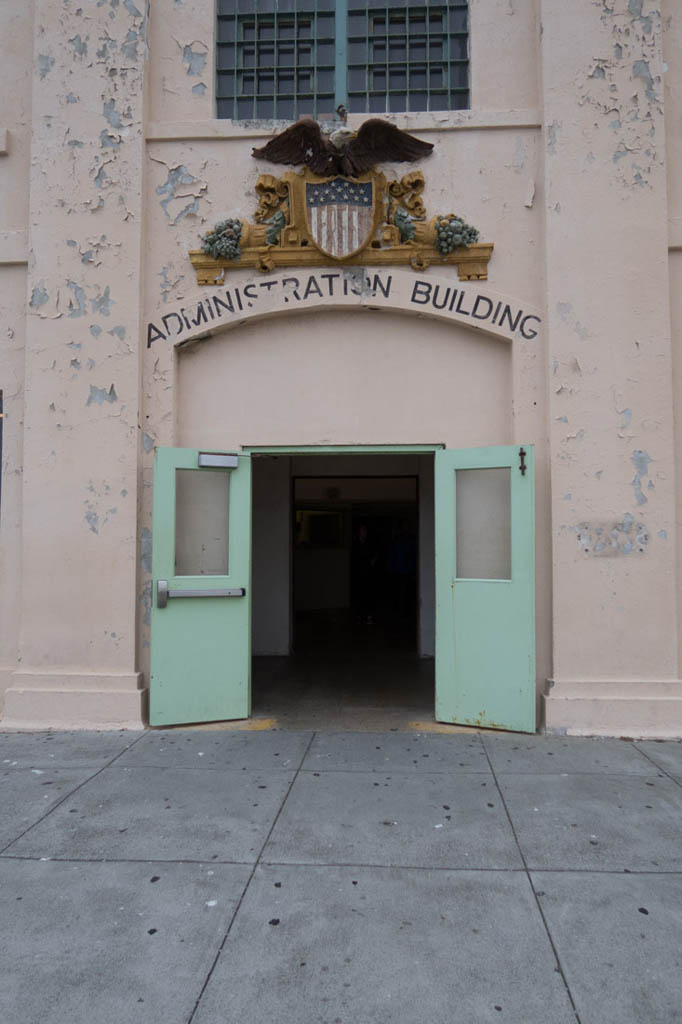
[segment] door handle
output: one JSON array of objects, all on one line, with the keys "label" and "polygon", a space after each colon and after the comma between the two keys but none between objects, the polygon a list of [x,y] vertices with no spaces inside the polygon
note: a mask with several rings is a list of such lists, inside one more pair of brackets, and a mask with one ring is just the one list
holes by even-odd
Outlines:
[{"label": "door handle", "polygon": [[161,609],[166,607],[169,599],[174,598],[195,598],[218,597],[244,597],[246,594],[246,588],[195,589],[170,589],[167,580],[158,579],[157,584],[157,607]]}]

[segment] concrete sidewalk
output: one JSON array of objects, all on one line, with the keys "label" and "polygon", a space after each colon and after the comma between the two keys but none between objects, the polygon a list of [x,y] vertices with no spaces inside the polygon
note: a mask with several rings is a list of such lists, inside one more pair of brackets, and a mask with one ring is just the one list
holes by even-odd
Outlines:
[{"label": "concrete sidewalk", "polygon": [[0,734],[2,813],[0,817],[1,1021],[5,1024],[438,1024],[670,1024],[682,1020],[682,743],[471,734],[339,733],[169,730],[142,733]]}]

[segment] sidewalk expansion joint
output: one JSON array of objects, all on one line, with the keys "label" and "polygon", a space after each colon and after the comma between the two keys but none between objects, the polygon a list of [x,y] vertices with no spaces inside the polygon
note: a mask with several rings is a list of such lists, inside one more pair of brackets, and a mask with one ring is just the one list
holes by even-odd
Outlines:
[{"label": "sidewalk expansion joint", "polygon": [[260,863],[264,851],[277,824],[294,785],[298,777],[305,759],[316,737],[314,730],[301,757],[299,764],[283,798],[251,871],[231,917],[226,931],[200,990],[193,1008],[186,1024],[192,1024],[202,998],[210,981],[223,949],[227,942],[235,920],[239,912],[256,870]]},{"label": "sidewalk expansion joint", "polygon": [[106,763],[67,793],[57,801],[42,815],[37,820],[33,822],[17,836],[16,836],[0,850],[0,857],[4,855],[11,847],[62,805],[65,801],[71,797],[98,776],[106,769],[112,766],[116,761],[141,740],[145,733],[141,732],[135,739]]},{"label": "sidewalk expansion joint", "polygon": [[577,1024],[581,1024],[581,1019],[562,964],[545,915],[542,907],[529,870],[505,797],[501,789],[484,740],[482,742],[499,795],[520,856],[522,860],[529,885],[532,893],[550,945],[554,956],[557,971],[560,975],[568,998],[576,1019]]}]

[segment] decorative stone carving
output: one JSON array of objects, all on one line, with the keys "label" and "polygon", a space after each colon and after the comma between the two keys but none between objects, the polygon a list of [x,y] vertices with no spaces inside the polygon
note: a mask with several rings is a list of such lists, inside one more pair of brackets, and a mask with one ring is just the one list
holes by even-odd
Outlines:
[{"label": "decorative stone carving", "polygon": [[[230,269],[256,268],[265,273],[280,267],[351,266],[412,266],[416,271],[431,266],[455,265],[461,280],[487,280],[487,268],[494,244],[477,242],[478,232],[453,214],[435,216],[428,220],[422,197],[425,181],[422,171],[413,171],[392,182],[375,169],[356,177],[316,175],[306,167],[299,173],[288,171],[279,179],[269,174],[260,175],[255,188],[258,200],[253,223],[224,220],[203,238],[204,248],[189,252],[200,285],[221,284]],[[234,257],[220,255],[215,243],[220,225],[241,225],[238,251]]]}]

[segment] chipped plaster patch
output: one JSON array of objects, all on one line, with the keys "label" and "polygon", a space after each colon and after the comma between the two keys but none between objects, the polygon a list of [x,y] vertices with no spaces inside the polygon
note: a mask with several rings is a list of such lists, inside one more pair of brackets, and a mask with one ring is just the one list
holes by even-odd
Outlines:
[{"label": "chipped plaster patch", "polygon": [[112,97],[112,99],[105,101],[103,107],[103,115],[111,127],[118,130],[122,128],[121,114],[116,109],[115,101]]},{"label": "chipped plaster patch", "polygon": [[[151,623],[152,589],[152,581],[148,580],[141,589],[139,598],[139,602],[143,610],[143,624],[148,627]],[[149,641],[147,637],[143,641],[143,647],[149,647]],[[148,571],[151,572],[151,565]]]},{"label": "chipped plaster patch", "polygon": [[645,553],[650,538],[645,524],[641,521],[636,521],[631,513],[626,513],[621,520],[614,522],[582,522],[572,528],[580,548],[584,554],[600,557],[617,557]]},{"label": "chipped plaster patch", "polygon": [[68,312],[69,318],[76,318],[85,315],[86,311],[86,297],[84,289],[79,285],[69,279],[66,286],[73,291],[73,298],[69,299]]},{"label": "chipped plaster patch", "polygon": [[128,31],[125,39],[121,45],[121,52],[123,56],[132,61],[137,61],[139,57],[138,52],[138,46],[143,37],[141,32],[131,27]]},{"label": "chipped plaster patch", "polygon": [[166,303],[168,300],[169,293],[175,289],[184,278],[183,274],[178,275],[173,282],[169,276],[170,267],[164,266],[158,275],[161,279],[160,290],[163,302]]},{"label": "chipped plaster patch", "polygon": [[524,168],[526,159],[526,148],[523,140],[519,138],[516,143],[514,158],[512,165],[515,172],[519,173]]},{"label": "chipped plaster patch", "polygon": [[199,42],[198,45],[204,47],[204,51],[194,50],[195,42],[185,45],[182,50],[182,61],[187,67],[187,76],[198,76],[204,71],[207,59],[207,49],[203,43]]},{"label": "chipped plaster patch", "polygon": [[152,573],[152,531],[147,527],[143,527],[141,531],[140,540],[140,562],[143,573]]},{"label": "chipped plaster patch", "polygon": [[[156,194],[163,197],[160,202],[165,216],[173,225],[188,215],[198,213],[200,198],[207,189],[207,185],[198,181],[188,170],[184,165],[168,167],[166,182],[156,187]],[[189,199],[172,217],[168,207],[177,200],[181,205],[184,199]]]},{"label": "chipped plaster patch", "polygon": [[121,144],[121,140],[115,135],[107,129],[103,129],[100,133],[100,144],[102,148],[109,148],[118,149]]},{"label": "chipped plaster patch", "polygon": [[632,70],[632,77],[641,79],[645,85],[646,98],[653,102],[658,99],[654,88],[654,84],[648,61],[641,59],[634,62]]},{"label": "chipped plaster patch", "polygon": [[102,164],[99,169],[97,173],[93,179],[94,183],[97,188],[102,188],[106,183],[109,180],[106,174],[105,169],[105,164]]},{"label": "chipped plaster patch", "polygon": [[109,316],[111,312],[111,308],[114,303],[110,296],[110,290],[109,286],[106,286],[104,292],[100,295],[90,300],[93,313],[98,313],[104,316]]},{"label": "chipped plaster patch", "polygon": [[38,62],[39,76],[41,80],[44,79],[51,70],[55,63],[55,58],[51,56],[43,54],[39,54],[38,57]]},{"label": "chipped plaster patch", "polygon": [[556,311],[561,321],[572,329],[583,342],[589,339],[589,333],[586,327],[576,318],[572,304],[564,302],[557,302],[556,307]]},{"label": "chipped plaster patch", "polygon": [[99,534],[99,517],[93,502],[89,501],[86,501],[86,508],[85,519],[92,533]]},{"label": "chipped plaster patch", "polygon": [[610,57],[594,55],[584,73],[584,79],[580,87],[579,106],[590,105],[617,136],[618,144],[610,158],[618,168],[617,179],[623,188],[649,187],[652,173],[663,169],[663,159],[648,140],[655,138],[657,126],[661,123],[660,97],[661,79],[659,74],[661,13],[656,8],[643,17],[641,0],[629,0],[627,9],[629,17],[607,5],[603,7],[602,22],[608,25],[612,44]]},{"label": "chipped plaster patch", "polygon": [[631,424],[632,412],[630,408],[626,408],[621,410],[616,410],[620,417],[619,436],[624,436],[622,432],[627,430]]},{"label": "chipped plaster patch", "polygon": [[71,45],[76,56],[87,56],[87,42],[83,40],[79,34],[78,34],[68,40]]},{"label": "chipped plaster patch", "polygon": [[635,466],[636,474],[632,482],[637,503],[640,505],[647,503],[648,499],[644,494],[641,486],[642,478],[649,475],[649,465],[653,461],[646,451],[638,450],[634,450],[632,457],[632,461]]},{"label": "chipped plaster patch", "polygon": [[549,126],[547,130],[547,152],[551,155],[556,155],[556,147],[558,138],[558,134],[561,127],[561,124],[555,120]]},{"label": "chipped plaster patch", "polygon": [[31,298],[29,303],[30,307],[36,309],[48,302],[49,296],[44,286],[44,281],[42,280],[33,288]]},{"label": "chipped plaster patch", "polygon": [[114,383],[108,388],[104,387],[100,388],[94,385],[90,385],[89,395],[86,403],[86,407],[92,404],[101,405],[106,402],[111,404],[119,400],[115,388]]}]

